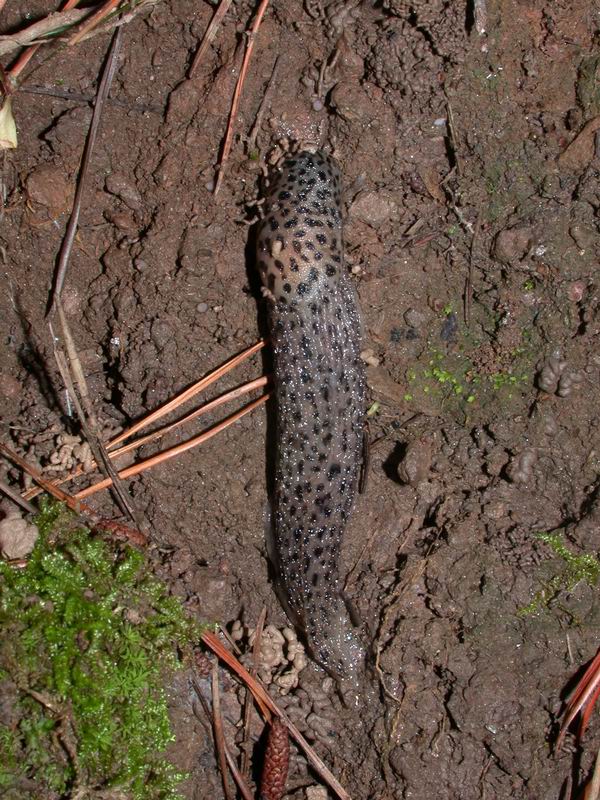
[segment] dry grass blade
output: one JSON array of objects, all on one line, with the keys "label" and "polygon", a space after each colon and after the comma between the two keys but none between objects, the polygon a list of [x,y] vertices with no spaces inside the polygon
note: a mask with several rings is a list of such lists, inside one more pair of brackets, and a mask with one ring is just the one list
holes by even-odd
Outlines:
[{"label": "dry grass blade", "polygon": [[77,228],[83,193],[89,164],[97,134],[104,102],[109,92],[117,65],[119,52],[121,44],[121,29],[117,29],[111,43],[107,59],[98,90],[91,122],[82,157],[73,207],[61,248],[52,296],[51,311],[55,310],[56,299],[60,297]]},{"label": "dry grass blade", "polygon": [[[120,471],[118,474],[121,479],[132,477],[181,454],[204,442],[216,435],[265,402],[270,395],[266,394],[246,406],[209,430],[183,443]],[[79,499],[87,497],[111,485],[111,479],[106,479],[77,493],[75,497]]]},{"label": "dry grass blade", "polygon": [[217,176],[215,185],[214,194],[218,193],[222,182],[225,165],[228,159],[234,132],[234,125],[239,105],[242,90],[251,56],[253,51],[255,39],[270,0],[261,0],[251,31],[249,35],[240,74],[234,93],[220,162],[218,166]]},{"label": "dry grass blade", "polygon": [[218,760],[221,773],[224,793],[227,800],[232,800],[232,796],[230,792],[229,785],[227,778],[227,768],[225,752],[225,746],[221,713],[220,708],[220,698],[218,678],[218,662],[214,662],[212,670],[212,677],[211,681],[213,713],[213,729]]},{"label": "dry grass blade", "polygon": [[[77,351],[74,338],[71,332],[69,324],[61,302],[57,297],[57,311],[69,362],[69,368],[72,374],[72,378],[78,389],[82,405],[85,411],[85,414],[92,425],[97,426],[97,421],[84,372]],[[56,346],[58,339],[54,335],[50,326],[53,341]]]},{"label": "dry grass blade", "polygon": [[231,370],[264,347],[266,343],[265,339],[258,342],[232,358],[184,391],[111,440],[108,446],[109,450],[139,431],[170,413],[176,409]]},{"label": "dry grass blade", "polygon": [[255,700],[265,718],[269,722],[273,715],[279,717],[291,736],[298,744],[315,770],[323,780],[336,794],[340,800],[351,800],[350,796],[320,758],[284,712],[278,708],[264,688],[222,644],[214,633],[205,630],[201,637],[205,644],[238,675],[251,690]]},{"label": "dry grass blade", "polygon": [[210,45],[214,38],[219,27],[231,4],[232,0],[221,0],[221,1],[206,31],[199,49],[196,54],[189,72],[189,78],[193,77],[200,63],[204,57]]},{"label": "dry grass blade", "polygon": [[567,706],[557,741],[557,750],[560,750],[565,735],[567,730],[577,715],[582,711],[582,718],[579,733],[580,737],[584,732],[590,715],[596,701],[600,695],[600,651],[599,651],[577,685],[573,694]]}]

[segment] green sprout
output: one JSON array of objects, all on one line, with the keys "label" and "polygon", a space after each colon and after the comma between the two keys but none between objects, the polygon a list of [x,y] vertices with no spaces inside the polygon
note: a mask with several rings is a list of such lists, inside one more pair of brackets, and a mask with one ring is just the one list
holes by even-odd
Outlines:
[{"label": "green sprout", "polygon": [[371,417],[374,416],[379,412],[380,408],[380,404],[378,401],[374,401],[367,411],[367,417]]}]

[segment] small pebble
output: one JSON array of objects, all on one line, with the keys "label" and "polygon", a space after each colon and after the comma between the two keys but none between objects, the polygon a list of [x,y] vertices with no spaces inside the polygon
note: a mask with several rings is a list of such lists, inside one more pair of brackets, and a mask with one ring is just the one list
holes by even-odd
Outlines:
[{"label": "small pebble", "polygon": [[207,312],[209,307],[207,303],[203,302],[199,303],[198,303],[196,307],[196,311],[199,313],[205,313]]},{"label": "small pebble", "polygon": [[16,399],[22,391],[22,385],[16,378],[5,372],[0,371],[0,396],[10,399]]},{"label": "small pebble", "polygon": [[62,169],[51,164],[42,164],[30,173],[26,181],[26,188],[29,199],[38,205],[43,206],[56,213],[66,206],[71,193],[71,185]]},{"label": "small pebble", "polygon": [[532,246],[534,234],[532,228],[522,227],[517,227],[510,229],[506,229],[498,233],[495,238],[492,253],[493,258],[505,264],[522,260]]},{"label": "small pebble", "polygon": [[433,449],[433,439],[429,436],[424,436],[408,444],[405,454],[402,461],[398,467],[398,476],[402,483],[416,486],[427,477],[431,468]]},{"label": "small pebble", "polygon": [[373,350],[369,348],[362,351],[360,356],[363,361],[370,366],[376,367],[380,364],[380,360],[375,354]]},{"label": "small pebble", "polygon": [[409,327],[417,329],[423,325],[426,320],[426,316],[424,313],[413,308],[409,308],[403,315],[404,320]]},{"label": "small pebble", "polygon": [[571,301],[577,303],[581,301],[583,297],[585,289],[585,285],[583,281],[574,281],[569,285],[568,292],[568,296]]},{"label": "small pebble", "polygon": [[6,559],[19,559],[24,558],[32,551],[38,536],[37,528],[21,516],[21,512],[17,509],[12,507],[9,502],[2,502],[2,511],[5,515],[0,524],[0,552]]}]

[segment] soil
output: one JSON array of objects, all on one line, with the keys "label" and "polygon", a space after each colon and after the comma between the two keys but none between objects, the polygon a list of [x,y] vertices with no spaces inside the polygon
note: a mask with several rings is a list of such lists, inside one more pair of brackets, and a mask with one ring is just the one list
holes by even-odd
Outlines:
[{"label": "soil", "polygon": [[[600,12],[586,0],[491,0],[474,4],[456,0],[317,0],[272,2],[259,29],[235,124],[233,145],[218,195],[212,192],[232,97],[255,4],[234,2],[192,79],[188,71],[214,10],[208,3],[175,0],[152,4],[123,27],[123,50],[91,160],[63,301],[99,418],[108,431],[126,427],[265,334],[265,308],[255,270],[252,244],[261,166],[289,143],[314,141],[336,155],[345,178],[346,252],[362,305],[370,393],[368,482],[344,539],[344,576],[377,668],[360,710],[343,708],[331,683],[311,662],[300,673],[300,685],[280,698],[353,798],[559,798],[588,779],[600,741],[600,724],[594,715],[583,741],[553,752],[566,688],[597,651],[600,610],[597,588],[582,580],[555,587],[565,564],[537,534],[558,529],[573,555],[597,553],[600,353],[600,136]],[[63,433],[79,433],[55,363],[45,314],[91,114],[91,105],[111,35],[105,32],[75,47],[40,51],[13,102],[20,144],[3,155],[3,223],[0,232],[4,290],[0,295],[2,437],[34,463],[47,467]],[[254,627],[264,605],[268,622],[280,631],[287,623],[272,584],[264,540],[268,414],[263,406],[214,438],[128,482],[131,499],[148,523],[158,570],[199,618]],[[186,799],[223,797],[209,723],[195,717],[188,674],[170,690],[176,739],[170,757],[191,775],[183,786]],[[227,738],[235,752],[241,711],[237,686],[224,675],[223,701]],[[207,393],[215,396],[268,370],[268,356],[257,355]],[[287,796],[302,799],[317,781],[300,756],[292,757]],[[230,412],[219,411],[144,448],[144,458],[193,435]],[[2,33],[24,25],[24,4],[10,2],[3,10]],[[108,518],[119,514],[110,497],[96,494],[89,502]],[[45,15],[55,4],[40,0],[27,4],[27,19]],[[252,729],[258,764],[263,730],[257,719]],[[6,464],[1,475],[11,483],[23,478]],[[27,93],[34,86],[77,98]],[[266,96],[255,142],[248,138]]]}]

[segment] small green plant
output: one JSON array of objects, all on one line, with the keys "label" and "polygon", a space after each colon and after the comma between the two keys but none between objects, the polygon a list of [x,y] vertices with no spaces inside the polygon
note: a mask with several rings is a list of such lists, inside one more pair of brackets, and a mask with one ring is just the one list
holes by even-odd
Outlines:
[{"label": "small green plant", "polygon": [[368,418],[372,417],[378,414],[380,409],[381,405],[378,401],[374,401],[371,405],[367,411],[366,414]]},{"label": "small green plant", "polygon": [[[528,374],[516,375],[501,372],[489,376],[492,388],[496,391],[506,388],[516,387],[522,384],[527,384],[529,380]],[[510,398],[512,395],[508,394]]]},{"label": "small green plant", "polygon": [[565,544],[562,534],[555,532],[544,532],[536,535],[539,540],[549,545],[554,554],[560,558],[562,562],[559,572],[552,576],[535,595],[531,603],[518,611],[519,616],[527,616],[543,609],[547,609],[562,591],[572,591],[579,583],[584,582],[592,586],[596,585],[600,576],[600,559],[595,555],[585,553],[578,555],[573,554]]},{"label": "small green plant", "polygon": [[168,594],[166,586],[149,574],[144,555],[128,546],[112,544],[80,526],[61,505],[47,503],[37,521],[40,536],[24,570],[0,562],[0,682],[4,696],[12,697],[11,725],[0,723],[0,788],[6,800],[32,800],[44,797],[94,797],[96,793],[111,791],[135,800],[174,800],[179,797],[175,788],[183,777],[160,753],[173,740],[163,686],[168,673],[181,666],[180,652],[199,636],[198,626],[186,616],[179,601]]}]

